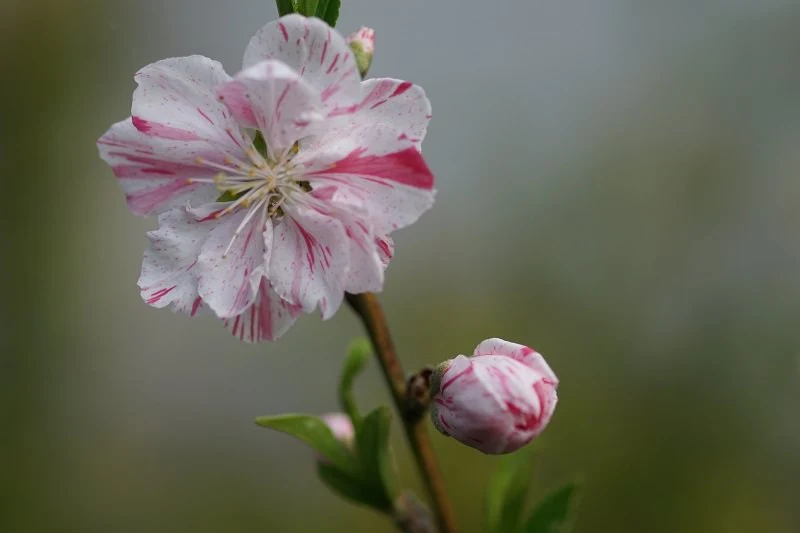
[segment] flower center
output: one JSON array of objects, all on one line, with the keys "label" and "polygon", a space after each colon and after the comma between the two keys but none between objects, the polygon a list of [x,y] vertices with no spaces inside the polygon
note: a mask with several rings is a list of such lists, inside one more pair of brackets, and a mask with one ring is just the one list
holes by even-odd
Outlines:
[{"label": "flower center", "polygon": [[212,178],[191,178],[190,183],[213,183],[221,193],[217,201],[228,205],[213,214],[216,219],[244,208],[247,212],[234,234],[223,255],[227,254],[238,236],[248,224],[255,219],[257,224],[263,222],[264,218],[282,218],[283,214],[282,204],[292,195],[308,193],[312,189],[308,182],[298,178],[291,161],[299,151],[299,142],[271,158],[260,132],[256,132],[252,145],[242,148],[250,161],[243,161],[235,156],[226,155],[222,164],[197,157],[197,163],[219,170]]}]

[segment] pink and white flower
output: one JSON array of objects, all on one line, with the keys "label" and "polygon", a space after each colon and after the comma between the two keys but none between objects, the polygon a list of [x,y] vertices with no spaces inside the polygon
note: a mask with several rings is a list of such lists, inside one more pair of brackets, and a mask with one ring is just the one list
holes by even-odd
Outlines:
[{"label": "pink and white flower", "polygon": [[440,365],[432,376],[431,405],[432,421],[439,431],[487,454],[501,454],[513,452],[528,443],[542,432],[552,417],[557,401],[558,379],[541,355],[529,347],[495,338],[480,342],[471,358],[461,355]]},{"label": "pink and white flower", "polygon": [[231,78],[218,62],[199,56],[166,59],[144,67],[135,76],[138,86],[133,95],[132,116],[114,125],[97,141],[101,157],[111,166],[135,215],[159,215],[159,228],[148,234],[151,244],[145,255],[139,285],[146,303],[193,315],[208,308],[239,338],[251,342],[278,338],[301,314],[318,308],[326,320],[339,308],[345,292],[381,291],[386,266],[394,253],[390,233],[412,223],[434,203],[433,175],[422,157],[420,146],[430,118],[430,104],[421,88],[409,82],[386,78],[361,81],[351,51],[343,37],[318,19],[289,15],[266,25],[251,40],[245,52],[243,70]]}]

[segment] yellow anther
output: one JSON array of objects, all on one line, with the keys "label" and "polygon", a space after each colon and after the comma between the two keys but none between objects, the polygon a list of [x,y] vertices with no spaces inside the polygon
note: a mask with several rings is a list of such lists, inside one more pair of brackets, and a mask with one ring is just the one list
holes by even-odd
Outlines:
[{"label": "yellow anther", "polygon": [[198,156],[198,157],[195,158],[195,162],[198,164],[202,164],[204,163],[204,159],[203,158]]},{"label": "yellow anther", "polygon": [[215,174],[213,178],[214,183],[220,184],[221,183],[225,180],[226,176],[224,173],[220,172],[220,173]]}]

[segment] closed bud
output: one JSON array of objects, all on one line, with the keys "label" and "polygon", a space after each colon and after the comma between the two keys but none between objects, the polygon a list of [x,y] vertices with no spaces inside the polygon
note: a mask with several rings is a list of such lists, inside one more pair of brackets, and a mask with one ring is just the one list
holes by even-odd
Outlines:
[{"label": "closed bud", "polygon": [[[353,424],[349,416],[343,413],[337,412],[323,414],[319,418],[328,426],[335,438],[343,443],[349,448],[353,449],[355,433]],[[327,459],[318,455],[318,460],[323,461],[327,461]]]},{"label": "closed bud", "polygon": [[374,52],[375,38],[375,31],[367,27],[362,27],[357,31],[346,38],[346,42],[353,52],[359,72],[363,79],[366,74],[371,64]]},{"label": "closed bud", "polygon": [[434,372],[431,383],[431,416],[434,424],[440,432],[487,454],[501,454],[513,452],[529,442],[543,431],[553,414],[557,401],[558,379],[539,353],[528,347],[498,339],[489,339],[479,344],[471,357],[459,356],[440,365]]}]

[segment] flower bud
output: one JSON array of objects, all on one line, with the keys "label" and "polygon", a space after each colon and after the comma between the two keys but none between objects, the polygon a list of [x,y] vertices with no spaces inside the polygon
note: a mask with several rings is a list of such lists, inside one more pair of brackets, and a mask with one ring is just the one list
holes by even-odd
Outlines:
[{"label": "flower bud", "polygon": [[346,38],[346,42],[353,52],[362,79],[366,74],[371,64],[374,52],[375,36],[375,31],[367,27],[362,27],[357,31]]},{"label": "flower bud", "polygon": [[348,445],[352,445],[355,433],[352,422],[349,416],[343,413],[337,412],[322,414],[320,417],[338,440]]},{"label": "flower bud", "polygon": [[[344,443],[347,447],[352,449],[354,444],[355,431],[351,420],[349,416],[343,413],[337,412],[323,414],[319,417],[328,427],[331,431],[336,439]],[[317,454],[317,460],[327,462],[326,457]]]},{"label": "flower bud", "polygon": [[487,454],[501,454],[513,452],[529,442],[544,430],[553,414],[557,401],[556,391],[558,379],[540,354],[528,347],[498,339],[489,339],[480,343],[471,357],[460,355],[439,365],[432,376],[431,387],[431,416],[434,424],[440,432]]}]

